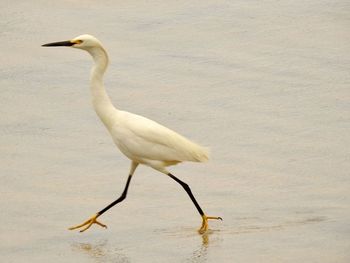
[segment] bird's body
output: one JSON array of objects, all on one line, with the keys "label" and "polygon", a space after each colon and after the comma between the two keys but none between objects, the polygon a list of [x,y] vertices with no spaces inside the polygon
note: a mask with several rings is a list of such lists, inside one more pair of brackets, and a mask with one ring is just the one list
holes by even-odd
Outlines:
[{"label": "bird's body", "polygon": [[95,64],[91,71],[90,85],[93,105],[97,114],[111,135],[114,142],[123,154],[129,158],[132,162],[127,183],[123,193],[121,197],[99,212],[86,222],[70,229],[78,228],[87,225],[82,231],[86,230],[94,223],[104,226],[95,219],[101,215],[117,203],[125,199],[131,177],[140,163],[151,167],[169,176],[182,185],[192,200],[203,219],[201,233],[207,229],[207,219],[222,219],[218,217],[206,217],[186,184],[168,172],[167,166],[174,165],[184,161],[201,162],[208,160],[208,152],[206,148],[202,147],[160,124],[142,116],[116,109],[113,105],[104,87],[103,80],[103,76],[108,66],[108,56],[100,41],[94,37],[89,35],[82,35],[72,40],[52,43],[43,45],[44,46],[70,46],[85,50],[93,57]]},{"label": "bird's body", "polygon": [[110,133],[115,143],[122,153],[135,162],[147,165],[162,172],[167,173],[164,167],[184,161],[193,161],[198,162],[208,160],[208,154],[206,149],[194,143],[175,132],[161,125],[156,122],[139,115],[116,109],[111,102],[105,90],[103,83],[103,77],[108,65],[108,56],[102,45],[88,50],[96,62],[91,73],[91,90],[94,109]]},{"label": "bird's body", "polygon": [[149,119],[138,115],[123,111],[116,111],[114,116],[115,120],[111,126],[106,125],[107,129],[109,130],[114,141],[123,154],[135,162],[147,165],[162,172],[166,166],[173,165],[185,161],[202,162],[208,159],[207,153],[205,149],[173,131]]}]

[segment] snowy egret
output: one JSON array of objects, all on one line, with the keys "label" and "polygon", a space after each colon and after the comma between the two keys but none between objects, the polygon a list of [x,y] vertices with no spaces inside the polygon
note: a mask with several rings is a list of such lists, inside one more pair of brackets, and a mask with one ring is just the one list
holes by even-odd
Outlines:
[{"label": "snowy egret", "polygon": [[202,218],[202,225],[198,231],[203,234],[208,228],[208,219],[223,219],[220,217],[207,216],[202,210],[191,191],[190,187],[184,182],[169,172],[165,167],[180,163],[184,161],[201,162],[208,160],[208,153],[206,149],[194,143],[175,132],[147,118],[134,114],[116,109],[112,104],[103,84],[103,77],[108,65],[108,56],[100,41],[93,36],[84,34],[71,40],[45,44],[41,46],[47,47],[66,46],[81,49],[87,51],[92,57],[94,61],[94,65],[91,71],[90,84],[93,105],[97,114],[110,133],[115,143],[122,153],[128,157],[131,161],[131,165],[129,175],[124,190],[119,198],[111,203],[82,224],[69,228],[71,230],[80,228],[80,232],[87,230],[93,224],[97,224],[103,227],[107,227],[96,219],[112,207],[126,198],[129,185],[132,177],[138,165],[141,164],[151,167],[158,171],[167,175],[182,186],[189,196]]}]

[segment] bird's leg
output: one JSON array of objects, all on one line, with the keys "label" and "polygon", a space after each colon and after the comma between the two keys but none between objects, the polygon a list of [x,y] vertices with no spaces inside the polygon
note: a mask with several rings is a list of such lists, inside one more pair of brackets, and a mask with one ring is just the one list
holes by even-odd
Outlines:
[{"label": "bird's leg", "polygon": [[101,226],[106,228],[107,226],[97,221],[97,218],[100,216],[112,207],[118,203],[122,201],[126,198],[129,185],[132,175],[129,175],[128,178],[125,188],[123,192],[119,198],[113,202],[97,213],[89,219],[83,223],[79,225],[69,228],[69,230],[72,230],[77,229],[83,227],[85,227],[80,230],[80,232],[84,232],[86,230],[91,227],[91,225],[95,223]]},{"label": "bird's leg", "polygon": [[196,207],[198,211],[202,218],[202,225],[200,229],[197,231],[201,234],[205,233],[208,229],[208,221],[209,219],[213,219],[222,220],[222,218],[221,217],[207,216],[206,216],[196,200],[192,193],[190,188],[187,184],[176,177],[170,173],[168,173],[169,176],[182,186],[189,196]]},{"label": "bird's leg", "polygon": [[113,202],[97,213],[89,219],[83,223],[79,225],[69,228],[69,230],[72,230],[77,229],[83,227],[85,227],[80,230],[80,232],[84,232],[86,230],[91,227],[92,224],[97,224],[103,227],[107,228],[107,226],[97,221],[97,218],[100,216],[112,207],[118,203],[122,201],[126,198],[129,185],[132,175],[129,175],[128,178],[125,188],[123,192],[119,198]]},{"label": "bird's leg", "polygon": [[123,201],[126,198],[128,189],[132,176],[134,173],[138,165],[139,164],[133,161],[131,164],[130,171],[124,190],[120,197],[116,200],[104,208],[82,224],[69,228],[69,230],[72,230],[77,229],[83,227],[85,227],[80,230],[80,232],[83,232],[91,227],[92,224],[97,224],[105,228],[107,228],[107,226],[97,221],[97,218],[118,203]]}]

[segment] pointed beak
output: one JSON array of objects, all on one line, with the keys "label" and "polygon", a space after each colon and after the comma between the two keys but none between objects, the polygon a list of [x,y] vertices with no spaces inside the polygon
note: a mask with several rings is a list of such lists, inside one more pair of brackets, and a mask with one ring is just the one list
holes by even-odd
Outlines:
[{"label": "pointed beak", "polygon": [[44,44],[43,43],[42,47],[49,47],[64,46],[71,46],[77,43],[74,42],[69,40],[70,41],[63,41],[50,43]]}]

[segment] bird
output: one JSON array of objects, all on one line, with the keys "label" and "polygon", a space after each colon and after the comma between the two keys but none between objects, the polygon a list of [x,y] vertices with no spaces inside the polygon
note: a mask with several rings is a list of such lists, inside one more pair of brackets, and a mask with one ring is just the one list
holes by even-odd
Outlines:
[{"label": "bird", "polygon": [[88,34],[84,34],[70,40],[48,43],[41,46],[46,47],[70,47],[86,51],[91,55],[94,62],[90,76],[90,85],[93,107],[102,122],[109,132],[114,142],[121,152],[131,160],[130,169],[124,189],[120,197],[108,205],[81,224],[69,228],[69,230],[79,229],[81,233],[85,231],[95,224],[107,229],[106,225],[97,220],[100,216],[117,204],[123,201],[127,196],[129,185],[136,169],[140,164],[150,167],[168,176],[182,186],[195,206],[202,219],[202,224],[198,231],[201,235],[208,230],[208,219],[222,220],[222,217],[212,216],[207,216],[203,211],[193,194],[189,185],[168,171],[167,167],[187,161],[194,162],[203,162],[208,160],[208,149],[193,142],[174,131],[154,121],[142,116],[118,109],[113,105],[108,95],[104,86],[103,77],[109,63],[109,58],[107,53],[101,42],[94,36]]}]

